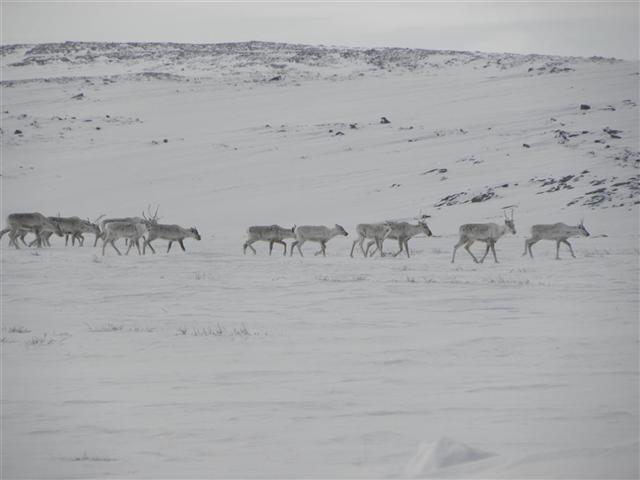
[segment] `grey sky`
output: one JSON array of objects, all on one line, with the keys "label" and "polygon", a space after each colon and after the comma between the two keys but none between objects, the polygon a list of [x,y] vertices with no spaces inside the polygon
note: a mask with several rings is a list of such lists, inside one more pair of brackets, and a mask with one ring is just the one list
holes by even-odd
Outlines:
[{"label": "grey sky", "polygon": [[2,0],[2,44],[77,41],[158,41],[208,43],[259,40],[299,43],[371,47],[391,46],[424,48],[590,56],[597,55],[631,59],[639,59],[639,2],[452,2],[395,3],[259,2],[244,3],[184,2],[31,2]]}]

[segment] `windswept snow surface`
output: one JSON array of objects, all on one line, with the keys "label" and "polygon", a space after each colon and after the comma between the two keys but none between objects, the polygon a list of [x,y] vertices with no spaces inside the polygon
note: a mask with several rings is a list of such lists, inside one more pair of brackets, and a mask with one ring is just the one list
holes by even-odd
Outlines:
[{"label": "windswept snow surface", "polygon": [[[161,222],[198,227],[203,241],[186,240],[187,253],[156,241],[157,255],[101,256],[90,235],[83,248],[68,248],[55,236],[52,248],[14,250],[2,239],[2,478],[403,477],[472,478],[638,478],[638,64],[611,60],[382,49],[378,52],[254,43],[204,48],[169,45],[76,44],[2,47],[2,214],[31,211],[83,217],[139,215],[149,205],[160,205]],[[266,244],[255,243],[258,255],[241,255],[248,225],[342,224],[351,235],[330,240],[327,257],[314,257],[317,245],[305,244],[305,256],[283,257],[278,244],[269,258]],[[435,236],[411,239],[411,257],[348,257],[357,223],[414,218],[422,209]],[[460,223],[502,221],[502,207],[514,205],[517,234],[504,236],[496,245],[500,263],[475,264],[462,248],[450,263]],[[533,247],[535,260],[521,256],[530,225],[538,223],[577,223],[582,217],[592,236],[571,240],[577,259],[563,246],[556,262],[554,243],[541,241]]]}]

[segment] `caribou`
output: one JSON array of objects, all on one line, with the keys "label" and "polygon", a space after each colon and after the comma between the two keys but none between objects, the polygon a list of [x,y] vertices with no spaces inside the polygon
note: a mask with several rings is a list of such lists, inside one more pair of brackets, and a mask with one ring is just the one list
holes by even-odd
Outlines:
[{"label": "caribou", "polygon": [[533,225],[530,230],[532,236],[525,240],[525,249],[523,255],[525,257],[528,251],[531,258],[533,258],[532,250],[532,246],[540,240],[551,240],[556,241],[556,260],[560,260],[559,253],[560,244],[563,243],[567,245],[573,258],[576,258],[572,247],[568,240],[571,237],[581,237],[579,236],[589,237],[590,233],[585,228],[582,219],[579,224],[575,226],[570,226],[563,223],[549,224],[543,224]]},{"label": "caribou", "polygon": [[[394,239],[398,240],[399,250],[392,255],[395,257],[401,253],[404,249],[408,258],[410,258],[408,245],[408,241],[415,236],[423,233],[428,236],[432,236],[432,233],[423,216],[416,225],[405,222],[399,222],[389,221],[385,223],[390,227],[390,233],[384,238]],[[379,248],[381,250],[384,239],[380,242],[380,246],[376,245],[376,248],[371,253],[373,256]],[[368,253],[369,249],[374,243],[374,241],[370,241],[367,245],[365,253]]]},{"label": "caribou", "polygon": [[270,226],[252,226],[247,229],[248,240],[243,245],[243,254],[246,254],[247,247],[253,251],[254,255],[257,253],[252,244],[258,241],[264,241],[269,243],[269,255],[273,254],[272,253],[274,243],[282,244],[284,248],[283,256],[287,254],[287,245],[283,240],[290,238],[296,238],[295,230],[297,229],[295,225],[291,228],[285,228],[275,224]]},{"label": "caribou", "polygon": [[296,246],[301,256],[304,256],[302,252],[301,247],[304,243],[308,241],[320,243],[320,250],[315,253],[316,256],[322,253],[326,257],[326,243],[333,238],[340,235],[343,236],[348,236],[348,234],[342,226],[335,224],[334,228],[330,228],[325,226],[301,226],[297,228],[295,232],[296,236],[296,240],[292,244],[290,250],[290,256],[293,256],[294,250]]},{"label": "caribou", "polygon": [[[81,231],[76,237],[80,243],[81,247],[84,243],[84,238],[83,233],[94,234],[95,238],[94,247],[101,235],[100,227],[98,222],[105,215],[101,215],[92,221],[88,218],[81,221]],[[75,237],[72,241],[72,246],[75,239]]]},{"label": "caribou", "polygon": [[[84,238],[83,233],[92,233],[99,237],[100,233],[99,226],[88,219],[84,220],[74,217],[65,218],[57,217],[48,217],[53,221],[60,226],[62,232],[65,237],[65,246],[68,246],[69,237],[71,236],[72,247],[74,246],[77,239],[79,246],[83,246],[84,242]],[[54,232],[47,231],[42,234],[42,240],[44,245],[51,246],[49,239]],[[24,236],[30,232],[25,232],[20,237],[24,244]],[[37,239],[28,244],[29,248],[36,243]]]},{"label": "caribou", "polygon": [[121,218],[108,218],[101,221],[99,225],[99,229],[101,233],[96,236],[94,243],[94,247],[97,246],[98,239],[104,239],[104,234],[106,226],[110,223],[129,223],[134,224],[136,223],[141,224],[145,224],[145,219],[140,217],[125,217]]},{"label": "caribou", "polygon": [[358,244],[364,256],[367,257],[367,251],[364,250],[363,245],[365,239],[371,239],[370,245],[371,244],[375,243],[380,252],[380,256],[384,256],[382,248],[382,243],[386,237],[390,234],[391,228],[387,223],[376,223],[372,224],[359,224],[356,226],[356,230],[358,237],[353,243],[350,255],[353,259],[354,250],[357,244]]},{"label": "caribou", "polygon": [[[77,216],[69,217],[63,217],[57,216],[55,217],[48,217],[53,223],[57,224],[65,237],[65,246],[68,246],[69,238],[72,238],[72,245],[75,245],[75,241],[77,238],[80,246],[83,242],[83,236],[81,241],[80,239],[81,235],[86,229],[86,227],[81,219]],[[44,243],[50,245],[49,240],[52,233],[50,232],[45,234],[45,238],[43,238]]]},{"label": "caribou", "polygon": [[195,227],[188,229],[181,227],[178,225],[167,225],[151,222],[147,225],[148,233],[147,237],[143,244],[143,254],[145,254],[147,245],[155,255],[156,251],[150,243],[154,240],[159,239],[168,240],[167,254],[169,252],[174,241],[178,242],[183,251],[186,251],[183,242],[184,239],[189,238],[193,238],[200,241],[201,237],[198,231]]},{"label": "caribou", "polygon": [[107,244],[111,244],[118,254],[118,255],[122,255],[118,248],[116,247],[114,242],[121,238],[125,238],[129,240],[129,245],[125,255],[129,255],[128,254],[134,244],[136,245],[139,255],[141,255],[141,252],[139,244],[139,239],[143,237],[148,231],[148,227],[143,223],[117,222],[109,222],[104,227],[102,234],[103,241],[102,254],[104,257]]},{"label": "caribou", "polygon": [[[516,231],[513,216],[513,210],[511,210],[511,217],[510,219],[504,211],[505,219],[505,225],[499,225],[495,223],[475,224],[465,224],[459,227],[459,241],[454,247],[451,263],[454,263],[457,249],[464,244],[466,250],[471,256],[476,263],[483,263],[490,249],[494,257],[494,261],[498,263],[495,247],[495,243],[508,231],[515,235]],[[479,261],[470,250],[470,246],[476,241],[478,241],[486,243],[486,249],[484,255]]]},{"label": "caribou", "polygon": [[[154,213],[151,213],[151,207],[146,208],[149,215],[147,218],[143,210],[142,217],[106,218],[101,222],[99,227],[102,232],[98,237],[97,235],[93,246],[96,246],[99,238],[104,238],[104,233],[106,226],[110,223],[120,223],[141,224],[147,227],[147,229],[151,226],[158,223],[158,220],[162,217],[158,217],[158,212],[159,206]],[[128,237],[123,237],[125,240],[125,245],[129,241]]]},{"label": "caribou", "polygon": [[30,232],[36,234],[36,243],[38,247],[42,247],[42,236],[44,232],[52,232],[59,236],[64,236],[58,225],[40,213],[36,212],[32,213],[17,213],[11,214],[7,217],[7,221],[9,228],[0,232],[0,237],[9,231],[10,241],[10,245],[13,244],[17,250],[19,247],[16,239],[20,236],[25,244],[23,236]]}]

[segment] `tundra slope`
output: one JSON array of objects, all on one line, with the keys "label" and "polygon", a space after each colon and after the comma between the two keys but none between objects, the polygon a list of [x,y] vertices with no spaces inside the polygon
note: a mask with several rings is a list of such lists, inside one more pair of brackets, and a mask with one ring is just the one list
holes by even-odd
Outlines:
[{"label": "tundra slope", "polygon": [[[2,246],[3,474],[6,478],[99,477],[395,477],[405,475],[470,478],[638,478],[638,212],[633,193],[638,137],[638,69],[637,63],[562,59],[554,72],[539,73],[536,59],[486,63],[456,61],[456,53],[438,55],[440,66],[415,69],[364,66],[340,56],[340,68],[321,61],[304,81],[286,76],[274,82],[267,46],[255,59],[219,84],[198,79],[200,71],[219,68],[197,59],[190,65],[167,65],[187,78],[114,76],[119,70],[158,71],[164,63],[127,57],[110,63],[98,57],[80,65],[63,62],[3,67],[3,77],[33,80],[3,86],[2,215],[19,211],[124,217],[151,203],[162,205],[164,217],[183,225],[197,225],[204,236],[187,254],[120,257],[89,248],[65,249],[60,240],[36,253]],[[367,218],[411,221],[419,207],[429,214],[434,237],[412,243],[412,257],[351,259],[349,238],[334,237],[328,257],[243,256],[239,250],[247,225],[341,224],[349,231]],[[500,263],[449,262],[459,224],[501,222],[500,207],[515,205],[519,234],[500,239]],[[540,249],[535,261],[520,256],[530,225],[562,222],[573,226],[583,216],[592,236],[575,240],[577,259],[555,260],[553,250]],[[295,71],[297,62],[275,62]],[[17,64],[24,58],[19,49],[12,54]]]}]

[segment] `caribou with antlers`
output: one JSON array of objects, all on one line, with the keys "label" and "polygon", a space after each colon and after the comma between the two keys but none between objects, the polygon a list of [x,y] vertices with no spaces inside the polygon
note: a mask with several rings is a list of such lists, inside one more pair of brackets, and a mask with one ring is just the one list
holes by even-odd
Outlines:
[{"label": "caribou with antlers", "polygon": [[556,241],[556,260],[560,260],[559,253],[560,244],[563,243],[567,245],[573,258],[576,258],[571,245],[567,239],[571,237],[590,236],[589,232],[585,228],[582,219],[579,224],[575,226],[569,226],[563,223],[549,224],[543,224],[533,225],[530,230],[532,236],[525,240],[525,249],[523,256],[528,252],[531,258],[533,258],[532,251],[532,246],[540,240],[551,240]]},{"label": "caribou with antlers", "polygon": [[[495,223],[475,224],[464,224],[459,229],[459,240],[454,249],[451,263],[454,263],[457,249],[464,244],[466,250],[471,256],[476,263],[483,263],[490,249],[492,251],[496,264],[498,261],[495,249],[495,243],[509,230],[512,234],[516,234],[516,230],[513,215],[513,209],[511,209],[511,219],[507,215],[506,210],[504,211],[505,221],[504,225],[499,225]],[[470,246],[477,241],[486,243],[486,249],[484,255],[479,261],[470,250]]]},{"label": "caribou with antlers", "polygon": [[[148,218],[143,210],[142,217],[133,217],[111,218],[103,219],[99,226],[102,233],[95,239],[94,246],[96,246],[99,238],[104,238],[104,233],[106,226],[110,223],[121,223],[142,224],[148,227],[156,222],[162,217],[158,217],[158,212],[159,206],[157,207],[155,212],[151,215],[151,207],[148,205],[147,210]],[[128,243],[128,237],[123,237],[127,243]]]}]

